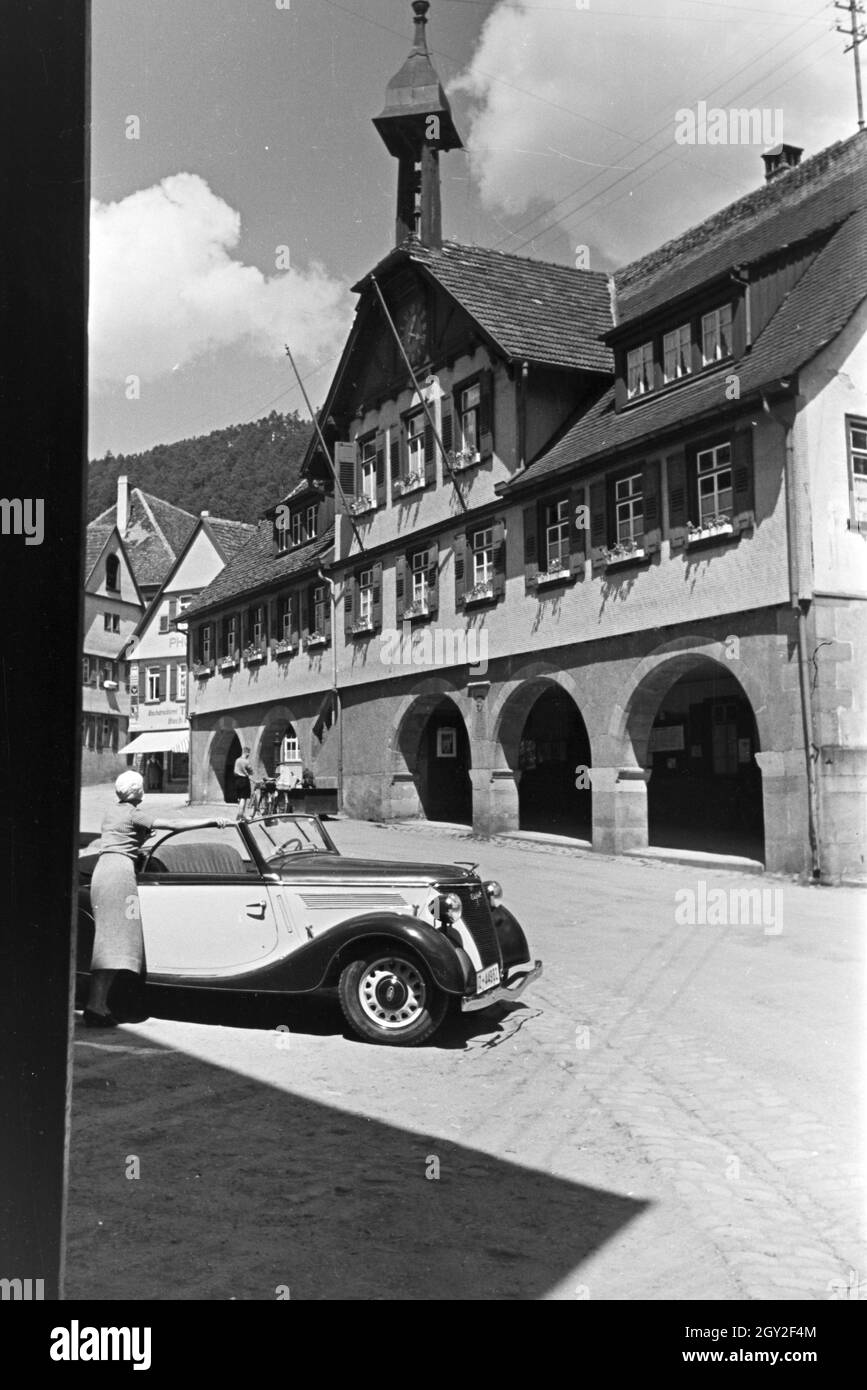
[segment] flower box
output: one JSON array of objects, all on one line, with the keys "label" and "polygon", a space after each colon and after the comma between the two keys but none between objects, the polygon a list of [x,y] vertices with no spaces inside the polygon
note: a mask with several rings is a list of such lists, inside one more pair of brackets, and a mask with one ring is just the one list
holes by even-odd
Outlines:
[{"label": "flower box", "polygon": [[625,565],[643,560],[646,555],[644,544],[640,545],[634,541],[618,542],[611,547],[602,549],[597,557],[604,567],[611,568],[620,565]]},{"label": "flower box", "polygon": [[397,480],[396,486],[395,490],[400,497],[414,491],[424,489],[425,485],[425,476],[423,471],[409,474],[405,478]]},{"label": "flower box", "polygon": [[327,637],[323,633],[313,632],[308,634],[305,640],[305,648],[307,649],[323,647],[327,642]]},{"label": "flower box", "polygon": [[364,496],[353,499],[349,504],[348,510],[351,515],[358,516],[377,510],[377,505],[376,500],[367,496]]},{"label": "flower box", "polygon": [[244,651],[243,656],[244,661],[248,665],[260,663],[266,660],[266,651],[264,645],[258,646],[250,644]]},{"label": "flower box", "polygon": [[352,632],[353,636],[372,633],[374,629],[374,625],[372,617],[362,617],[355,620],[352,627]]},{"label": "flower box", "polygon": [[717,515],[706,519],[699,524],[689,522],[687,528],[687,545],[692,546],[705,541],[715,541],[735,534],[735,529],[731,517],[727,515]]},{"label": "flower box", "polygon": [[410,601],[405,607],[402,615],[404,619],[412,619],[418,617],[425,617],[429,616],[429,600],[425,598]]},{"label": "flower box", "polygon": [[214,672],[214,662],[202,663],[194,664],[192,668],[192,675],[194,679],[203,679],[212,676]]},{"label": "flower box", "polygon": [[481,456],[479,452],[463,449],[449,454],[449,461],[452,471],[457,472],[464,471],[478,464]]},{"label": "flower box", "polygon": [[237,669],[240,663],[240,657],[236,654],[225,656],[219,659],[219,668],[221,672],[225,672]]},{"label": "flower box", "polygon": [[275,643],[273,650],[274,656],[278,659],[288,657],[294,654],[297,649],[297,641],[291,639],[282,639]]},{"label": "flower box", "polygon": [[493,598],[493,580],[488,580],[477,584],[467,591],[465,595],[465,604],[471,604],[488,601]]}]

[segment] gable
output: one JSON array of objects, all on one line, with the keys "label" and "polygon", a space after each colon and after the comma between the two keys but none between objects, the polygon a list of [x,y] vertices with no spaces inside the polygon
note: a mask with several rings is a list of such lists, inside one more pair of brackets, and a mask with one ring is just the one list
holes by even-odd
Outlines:
[{"label": "gable", "polygon": [[206,531],[202,527],[196,534],[185,553],[181,558],[175,571],[166,581],[166,591],[173,594],[197,591],[207,586],[223,566],[223,560]]}]

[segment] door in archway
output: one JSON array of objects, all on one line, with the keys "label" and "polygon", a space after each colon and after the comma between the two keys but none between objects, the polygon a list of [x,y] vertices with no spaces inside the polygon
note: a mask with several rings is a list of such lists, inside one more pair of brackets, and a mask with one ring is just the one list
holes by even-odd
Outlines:
[{"label": "door in archway", "polygon": [[224,801],[233,803],[239,801],[235,785],[234,768],[235,762],[242,752],[242,747],[238,737],[235,733],[229,742],[222,769],[216,769],[218,778],[223,791]]},{"label": "door in archway", "polygon": [[755,758],[759,745],[755,719],[748,699],[735,678],[721,669],[719,674],[700,671],[680,677],[669,689],[660,704],[650,734],[648,761],[651,772],[648,788],[648,838],[651,845],[698,850],[764,860],[764,833],[761,773]]},{"label": "door in archway", "polygon": [[592,796],[589,777],[590,747],[585,725],[577,707],[569,694],[558,686],[553,686],[541,693],[531,709],[525,722],[518,750],[519,790],[519,823],[521,829],[547,832],[587,839],[591,838],[592,818]]},{"label": "door in archway", "polygon": [[413,770],[416,786],[424,815],[428,820],[472,824],[472,786],[469,773],[471,764],[469,740],[462,717],[456,705],[446,697],[432,710],[422,731],[418,746],[416,766]]}]

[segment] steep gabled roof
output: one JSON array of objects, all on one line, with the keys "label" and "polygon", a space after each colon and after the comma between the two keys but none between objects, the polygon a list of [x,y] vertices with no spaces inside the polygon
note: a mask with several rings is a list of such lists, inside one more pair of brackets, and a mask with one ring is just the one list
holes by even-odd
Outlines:
[{"label": "steep gabled roof", "polygon": [[220,518],[209,517],[201,519],[223,558],[226,562],[245,545],[251,537],[255,529],[254,525],[238,521]]},{"label": "steep gabled roof", "polygon": [[[609,372],[613,369],[612,354],[600,336],[613,326],[607,275],[447,241],[438,249],[432,249],[411,238],[393,252],[370,273],[377,276],[403,262],[418,266],[465,310],[506,358],[520,358],[554,367]],[[353,289],[363,292],[371,278],[367,275]]]},{"label": "steep gabled roof", "polygon": [[837,336],[867,296],[867,209],[850,216],[831,238],[781,304],[747,356],[720,365],[714,372],[703,374],[659,395],[653,394],[617,413],[614,408],[614,387],[569,426],[560,439],[502,490],[507,493],[524,489],[579,464],[659,438],[707,415],[717,418],[739,407],[724,396],[726,375],[737,374],[741,400],[790,378]]},{"label": "steep gabled roof", "polygon": [[[164,582],[199,519],[183,509],[133,487],[129,492],[128,517],[123,540],[137,584],[148,587],[159,586]],[[92,521],[88,528],[115,524],[116,508],[112,505]]]},{"label": "steep gabled roof", "polygon": [[691,292],[737,265],[748,265],[772,253],[832,229],[867,201],[867,132],[861,132],[835,144],[716,213],[708,219],[616,272],[618,327]]},{"label": "steep gabled roof", "polygon": [[85,583],[87,583],[107,541],[115,527],[111,525],[106,525],[98,521],[93,521],[86,527]]},{"label": "steep gabled roof", "polygon": [[326,561],[332,551],[334,531],[333,525],[320,537],[294,549],[280,554],[274,554],[273,525],[264,519],[258,525],[245,546],[239,550],[209,586],[203,590],[185,612],[185,618],[197,616],[207,610],[224,605],[242,596],[247,598],[262,590],[278,586],[293,576],[313,571]]}]

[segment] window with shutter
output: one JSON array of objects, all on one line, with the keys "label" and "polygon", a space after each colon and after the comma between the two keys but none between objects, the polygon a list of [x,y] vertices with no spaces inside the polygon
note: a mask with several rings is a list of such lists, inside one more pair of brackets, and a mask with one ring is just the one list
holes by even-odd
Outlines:
[{"label": "window with shutter", "polygon": [[168,674],[168,699],[171,701],[177,701],[177,666],[174,663],[167,668]]},{"label": "window with shutter", "polygon": [[380,431],[376,436],[375,467],[375,499],[378,507],[384,507],[386,498],[385,463],[385,445],[386,437],[384,432]]},{"label": "window with shutter", "polygon": [[752,439],[752,429],[748,426],[735,433],[733,441],[733,510],[735,518],[743,518],[754,511],[755,504],[754,493],[754,475]]},{"label": "window with shutter", "polygon": [[642,475],[643,509],[644,513],[644,531],[643,546],[646,554],[659,550],[661,539],[661,523],[660,466],[658,461],[651,461],[644,464]]},{"label": "window with shutter", "polygon": [[682,546],[685,542],[689,505],[687,481],[686,461],[682,451],[669,456],[666,460],[667,480],[669,508],[669,541],[672,549]]},{"label": "window with shutter", "polygon": [[453,449],[453,417],[451,399],[444,396],[441,406],[441,437],[445,453],[449,454]]},{"label": "window with shutter", "polygon": [[569,567],[572,575],[583,574],[585,568],[587,531],[584,522],[584,489],[580,487],[570,488],[569,501],[570,532]]},{"label": "window with shutter", "polygon": [[479,450],[482,463],[492,456],[494,448],[494,410],[493,387],[493,373],[489,368],[480,374],[479,381]]},{"label": "window with shutter", "polygon": [[424,430],[424,470],[425,486],[435,485],[436,479],[436,464],[434,431],[431,423],[426,418]]},{"label": "window with shutter", "polygon": [[373,567],[372,604],[372,619],[374,631],[380,631],[382,627],[382,571],[383,567],[381,562],[376,562]]},{"label": "window with shutter", "polygon": [[455,606],[457,611],[463,606],[466,589],[465,561],[466,557],[466,537],[464,533],[455,537],[453,550],[454,560]]},{"label": "window with shutter", "polygon": [[406,595],[405,591],[406,581],[406,556],[398,555],[395,560],[395,586],[396,608],[396,621],[402,622],[406,605]]},{"label": "window with shutter", "polygon": [[506,556],[505,523],[501,520],[495,522],[492,529],[493,569],[493,597],[498,600],[504,597],[505,593],[506,573]]},{"label": "window with shutter", "polygon": [[437,615],[438,607],[439,551],[434,542],[429,548],[427,554],[428,559],[427,578],[427,593],[428,613],[431,618]]},{"label": "window with shutter", "polygon": [[389,447],[390,453],[390,474],[392,495],[396,497],[399,493],[399,486],[402,474],[401,455],[401,432],[399,426],[393,426],[390,432],[390,443]]},{"label": "window with shutter", "polygon": [[347,573],[345,577],[344,584],[344,631],[346,638],[350,638],[353,632],[354,620],[355,586],[355,575]]},{"label": "window with shutter", "polygon": [[591,557],[596,560],[602,559],[607,548],[607,533],[606,484],[604,479],[591,484],[589,489],[590,525],[590,535]]},{"label": "window with shutter", "polygon": [[354,498],[356,492],[357,446],[355,442],[336,442],[335,447],[335,466],[340,488],[348,502]]}]

